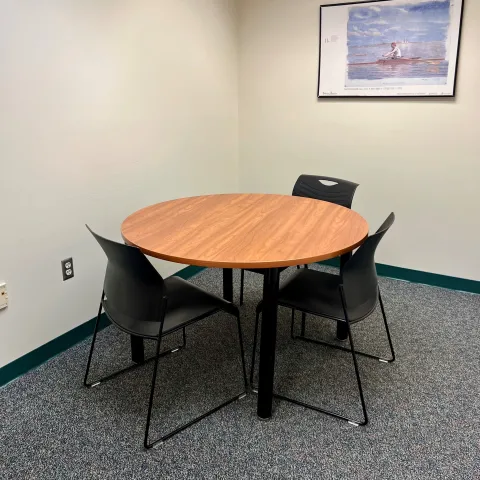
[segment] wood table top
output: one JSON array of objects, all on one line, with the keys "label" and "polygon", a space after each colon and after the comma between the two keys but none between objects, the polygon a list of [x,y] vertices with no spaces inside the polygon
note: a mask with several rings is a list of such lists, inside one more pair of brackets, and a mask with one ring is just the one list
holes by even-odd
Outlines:
[{"label": "wood table top", "polygon": [[220,194],[177,199],[149,206],[130,215],[122,224],[121,231],[126,243],[137,247],[147,255],[173,262],[198,266],[228,268],[270,268],[299,265],[330,259],[352,250],[362,244],[368,234],[368,225],[365,219],[352,210],[330,203],[312,199],[287,195],[261,194]]}]

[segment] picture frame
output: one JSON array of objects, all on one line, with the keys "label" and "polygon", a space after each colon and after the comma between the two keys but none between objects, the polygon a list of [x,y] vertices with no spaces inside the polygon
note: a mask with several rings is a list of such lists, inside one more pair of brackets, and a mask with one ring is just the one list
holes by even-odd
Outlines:
[{"label": "picture frame", "polygon": [[318,98],[413,97],[455,97],[463,13],[464,0],[368,0],[324,5],[320,7],[319,63],[317,91]]}]

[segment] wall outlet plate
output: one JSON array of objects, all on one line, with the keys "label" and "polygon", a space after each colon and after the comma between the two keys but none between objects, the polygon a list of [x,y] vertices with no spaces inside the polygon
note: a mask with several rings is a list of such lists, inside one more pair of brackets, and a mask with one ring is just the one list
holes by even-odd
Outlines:
[{"label": "wall outlet plate", "polygon": [[62,268],[63,281],[65,281],[69,279],[74,277],[73,260],[73,258],[67,258],[61,262]]},{"label": "wall outlet plate", "polygon": [[6,308],[8,305],[8,294],[7,290],[6,283],[0,283],[0,310]]}]

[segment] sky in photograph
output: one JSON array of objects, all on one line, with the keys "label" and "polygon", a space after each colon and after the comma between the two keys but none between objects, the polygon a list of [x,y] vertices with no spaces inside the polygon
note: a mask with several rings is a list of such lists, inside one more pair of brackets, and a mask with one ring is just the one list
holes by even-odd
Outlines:
[{"label": "sky in photograph", "polygon": [[372,3],[357,7],[351,7],[349,11],[348,32],[348,46],[354,46],[378,44],[407,40],[411,42],[445,41],[447,35],[450,18],[450,0],[414,0],[410,2],[390,4],[390,2],[384,2]]}]

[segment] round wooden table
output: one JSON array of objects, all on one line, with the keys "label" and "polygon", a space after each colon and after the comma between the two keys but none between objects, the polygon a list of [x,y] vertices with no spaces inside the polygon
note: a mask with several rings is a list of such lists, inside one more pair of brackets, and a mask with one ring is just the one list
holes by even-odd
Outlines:
[{"label": "round wooden table", "polygon": [[368,234],[368,224],[358,213],[331,203],[300,197],[266,194],[224,194],[185,198],[164,202],[144,208],[130,215],[122,224],[122,235],[126,243],[137,247],[147,255],[174,262],[191,265],[224,268],[224,298],[233,301],[232,268],[266,268],[263,295],[263,313],[260,355],[258,402],[257,411],[260,418],[270,418],[272,410],[277,314],[277,300],[279,268],[311,263],[336,257],[351,251],[363,243]]}]

